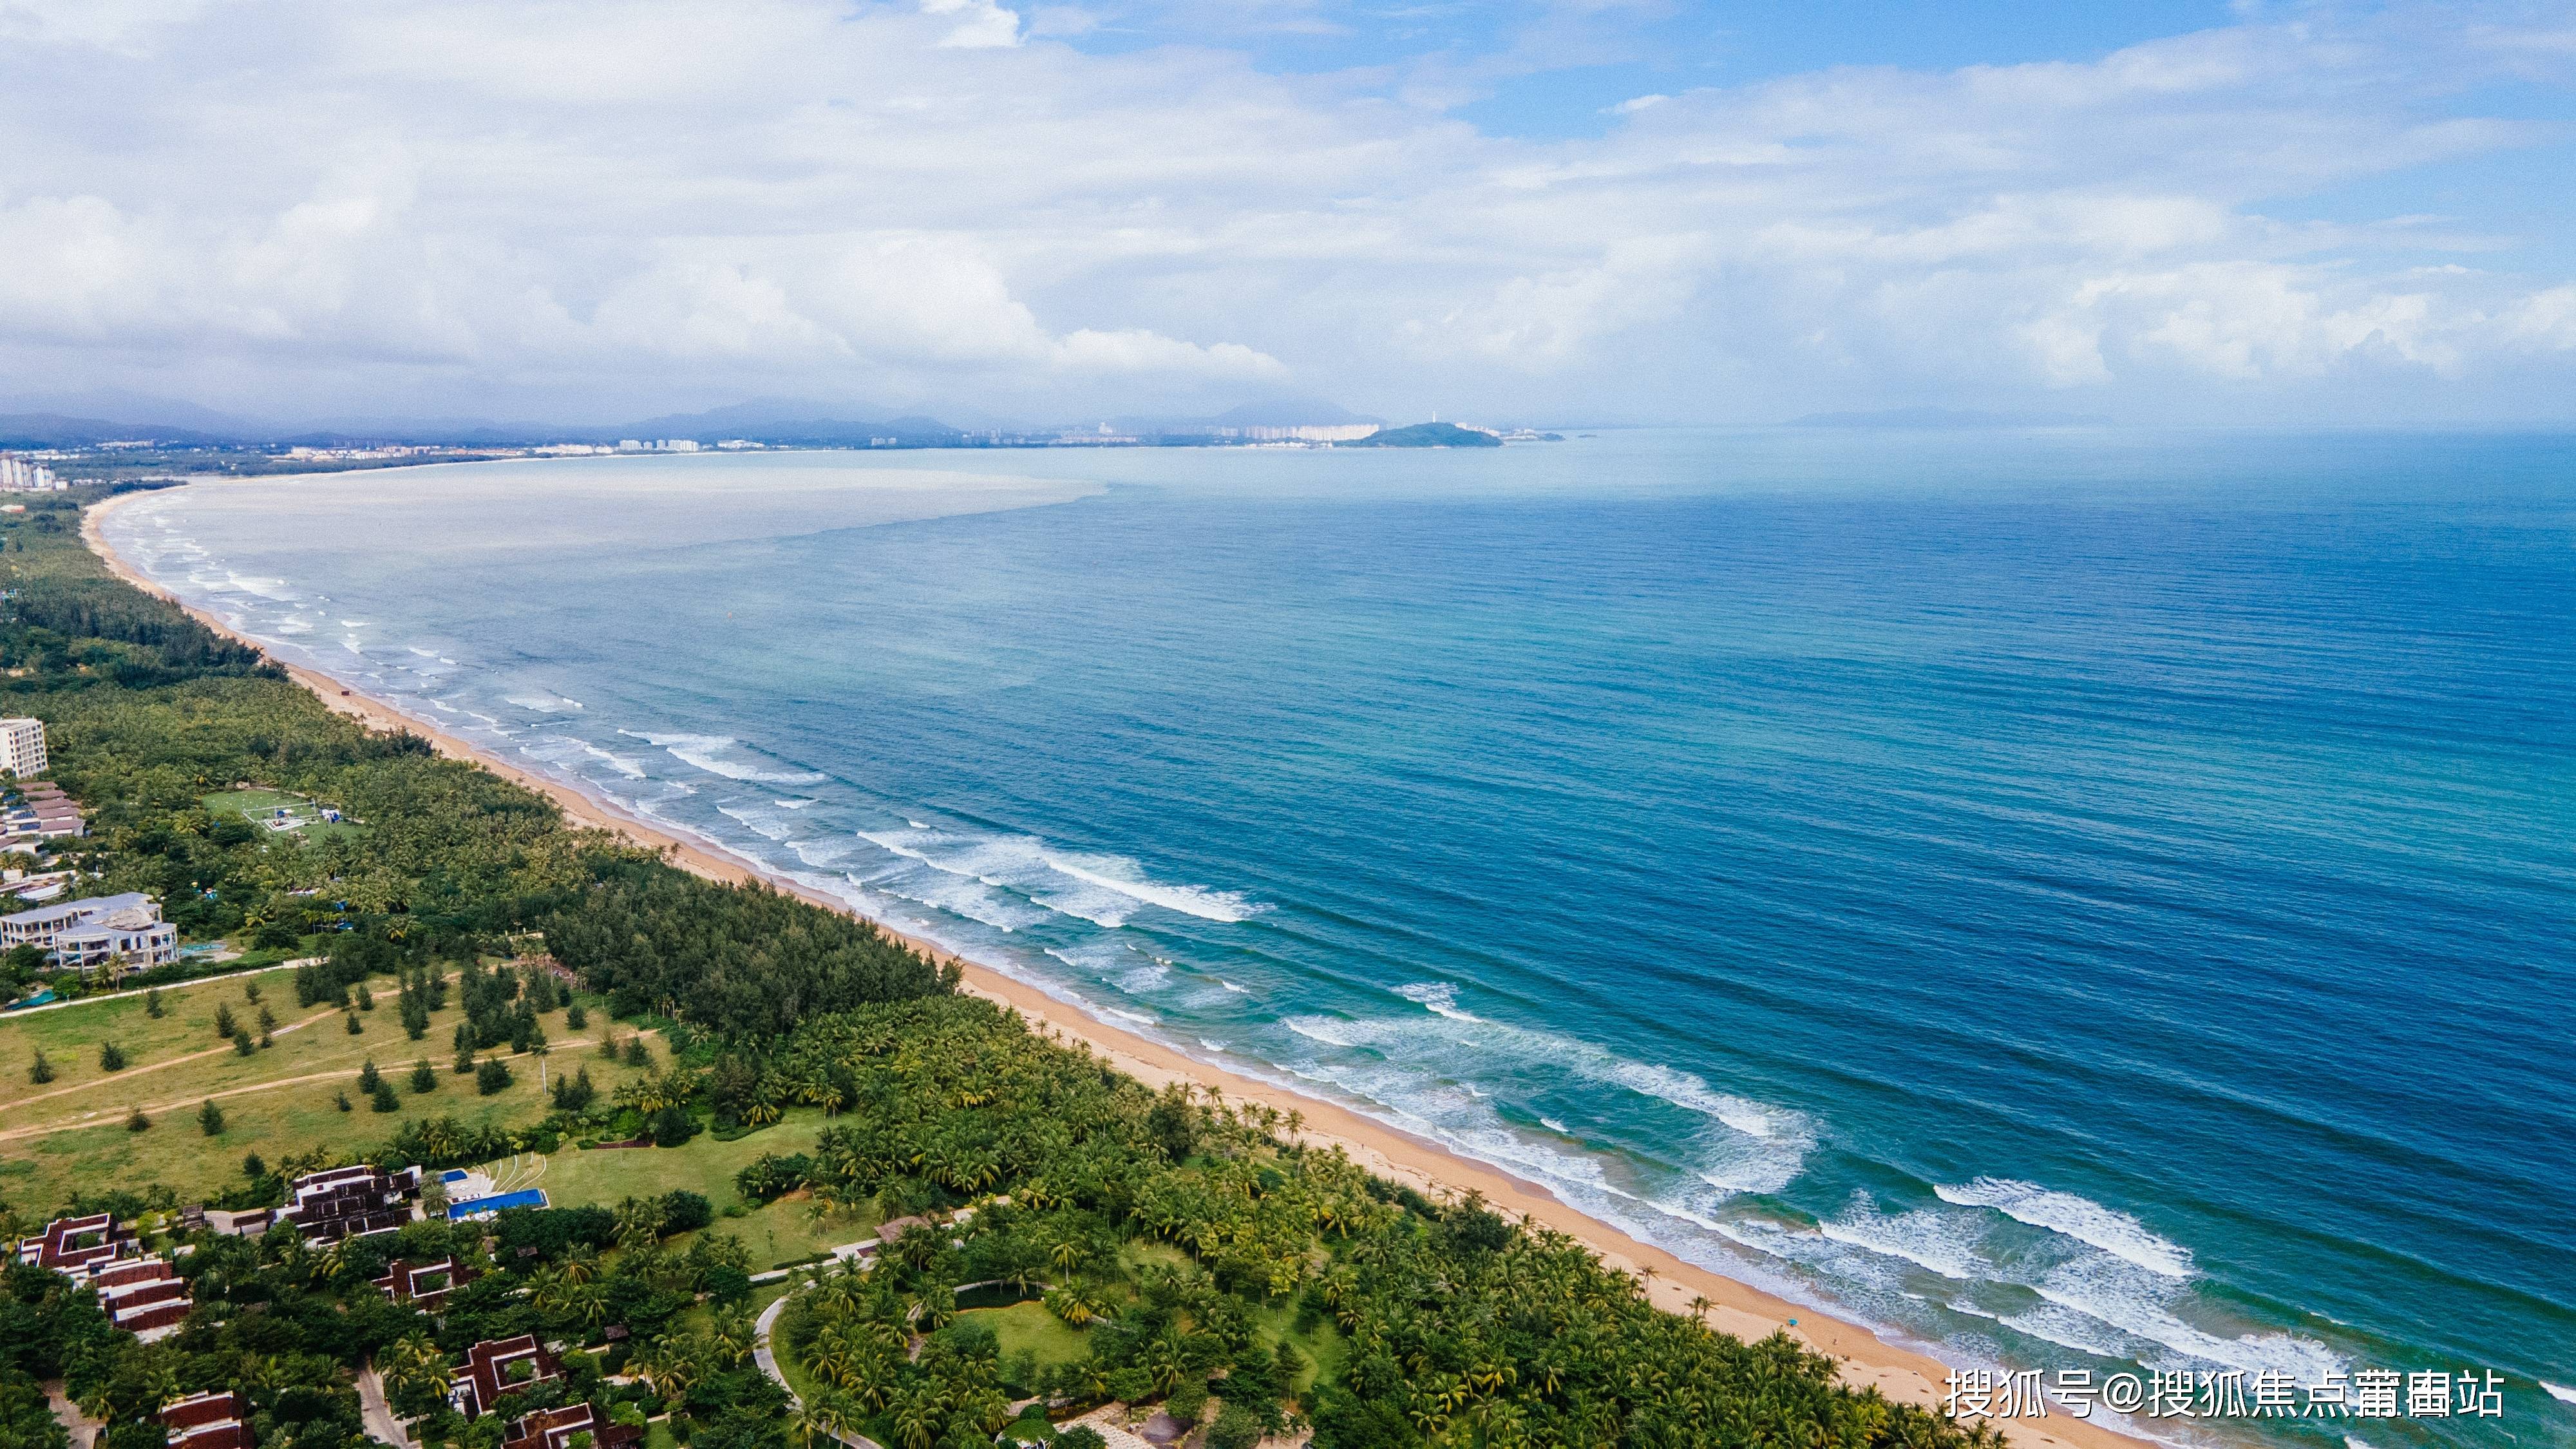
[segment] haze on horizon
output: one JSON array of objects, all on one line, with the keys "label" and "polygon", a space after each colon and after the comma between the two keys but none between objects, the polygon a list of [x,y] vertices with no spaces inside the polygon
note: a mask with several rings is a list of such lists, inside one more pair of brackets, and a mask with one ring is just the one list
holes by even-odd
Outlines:
[{"label": "haze on horizon", "polygon": [[1262,396],[1311,395],[1386,417],[1760,423],[1809,412],[1927,407],[2090,414],[2143,423],[2576,422],[2575,14],[2564,4],[2149,3],[2099,13],[1993,0],[1953,8],[1589,0],[1378,8],[1303,0],[1008,5],[992,0],[324,4],[314,0],[0,0],[0,397],[14,410],[65,398],[149,394],[287,424],[353,416],[605,421],[779,395],[853,407],[1024,417],[1207,413]]}]

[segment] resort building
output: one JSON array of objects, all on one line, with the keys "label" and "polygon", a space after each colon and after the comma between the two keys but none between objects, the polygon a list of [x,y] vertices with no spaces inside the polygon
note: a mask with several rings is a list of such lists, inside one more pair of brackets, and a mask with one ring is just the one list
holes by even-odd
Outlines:
[{"label": "resort building", "polygon": [[246,1424],[248,1408],[239,1392],[226,1390],[204,1392],[167,1403],[158,1414],[171,1449],[252,1449],[252,1438]]},{"label": "resort building", "polygon": [[599,1420],[590,1404],[580,1403],[533,1413],[506,1425],[503,1449],[568,1449],[577,1435],[588,1434],[595,1449],[618,1449],[641,1441],[644,1436],[643,1428]]},{"label": "resort building", "polygon": [[422,1170],[415,1166],[390,1173],[371,1165],[361,1164],[298,1177],[290,1184],[289,1201],[277,1215],[277,1220],[293,1228],[305,1241],[327,1243],[396,1229],[413,1220],[422,1182]]},{"label": "resort building", "polygon": [[21,780],[30,779],[45,772],[49,764],[42,721],[29,717],[0,718],[0,769]]},{"label": "resort building", "polygon": [[389,1265],[387,1274],[374,1280],[374,1285],[397,1305],[409,1305],[430,1313],[438,1312],[449,1293],[477,1276],[473,1269],[450,1257],[427,1263],[414,1264],[398,1260]]},{"label": "resort building", "polygon": [[29,943],[47,949],[57,965],[81,970],[85,974],[112,960],[122,959],[128,966],[138,968],[167,964],[178,959],[177,928],[161,920],[158,904],[148,895],[132,892],[35,907],[0,917],[0,951]]},{"label": "resort building", "polygon": [[533,1335],[522,1335],[507,1339],[479,1341],[469,1350],[466,1361],[454,1377],[449,1397],[459,1412],[469,1417],[496,1410],[503,1396],[563,1377],[563,1364]]},{"label": "resort building", "polygon": [[120,1225],[111,1214],[104,1213],[53,1220],[42,1234],[23,1239],[17,1252],[21,1262],[84,1280],[93,1269],[118,1258],[135,1246],[138,1237],[131,1228]]},{"label": "resort building", "polygon": [[166,1261],[154,1255],[115,1262],[96,1269],[89,1280],[100,1304],[117,1328],[148,1342],[175,1332],[192,1310],[193,1302],[187,1286]]}]

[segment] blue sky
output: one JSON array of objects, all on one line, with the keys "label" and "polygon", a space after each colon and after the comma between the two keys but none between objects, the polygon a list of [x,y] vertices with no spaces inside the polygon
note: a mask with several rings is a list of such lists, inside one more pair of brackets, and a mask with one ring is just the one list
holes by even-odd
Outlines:
[{"label": "blue sky", "polygon": [[1821,412],[1926,406],[2210,423],[2576,422],[2575,15],[2566,4],[1692,5],[1643,0],[1344,5],[1294,0],[733,0],[423,0],[0,0],[0,404],[120,389],[285,420],[406,413],[598,420],[783,395],[838,407],[1033,420],[1211,412],[1261,396],[1312,396],[1386,416],[1736,424]]}]

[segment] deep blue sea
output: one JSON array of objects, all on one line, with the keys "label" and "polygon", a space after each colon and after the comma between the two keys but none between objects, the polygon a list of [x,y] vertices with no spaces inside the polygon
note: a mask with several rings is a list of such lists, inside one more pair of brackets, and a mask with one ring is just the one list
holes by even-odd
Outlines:
[{"label": "deep blue sea", "polygon": [[2507,1417],[2230,1424],[2221,1438],[2341,1445],[2576,1443],[2576,439],[2508,436],[1844,432],[1610,432],[1494,451],[1117,450],[682,457],[484,465],[174,489],[117,515],[110,537],[167,583],[302,661],[1210,1060],[1334,1099],[1508,1169],[1682,1255],[1927,1344],[1956,1363],[2063,1369],[2499,1372]]}]

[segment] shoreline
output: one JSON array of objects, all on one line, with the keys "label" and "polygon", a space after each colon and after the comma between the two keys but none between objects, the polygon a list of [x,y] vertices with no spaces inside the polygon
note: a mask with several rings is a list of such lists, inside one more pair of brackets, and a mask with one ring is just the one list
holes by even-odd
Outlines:
[{"label": "shoreline", "polygon": [[[1016,1010],[1036,1030],[1088,1046],[1111,1065],[1155,1088],[1177,1081],[1222,1093],[1228,1100],[1302,1114],[1301,1141],[1312,1148],[1342,1147],[1361,1166],[1441,1200],[1476,1192],[1503,1214],[1574,1238],[1612,1267],[1641,1278],[1654,1306],[1687,1318],[1695,1298],[1707,1300],[1704,1323],[1750,1342],[1780,1330],[1839,1363],[1842,1383],[1938,1411],[1948,1367],[1924,1352],[1885,1341],[1869,1328],[1799,1304],[1687,1261],[1572,1208],[1543,1188],[1343,1107],[1225,1070],[1095,1018],[999,971],[876,921],[869,924],[963,974],[961,989]],[[329,708],[377,731],[405,730],[424,738],[443,756],[476,764],[556,803],[567,825],[620,836],[703,878],[734,884],[761,884],[840,914],[865,920],[844,902],[583,793],[568,783],[520,767],[312,669],[292,664],[128,566],[105,542],[98,524],[110,513],[146,492],[115,495],[82,510],[81,538],[116,578],[175,605],[220,635],[259,649]],[[2038,1449],[2130,1449],[2153,1442],[2110,1427],[2053,1413],[2048,1419],[2003,1421],[2010,1442]]]}]

